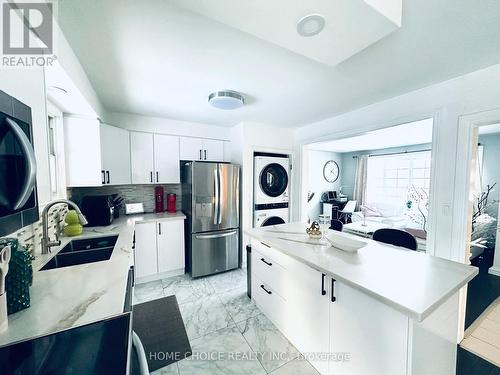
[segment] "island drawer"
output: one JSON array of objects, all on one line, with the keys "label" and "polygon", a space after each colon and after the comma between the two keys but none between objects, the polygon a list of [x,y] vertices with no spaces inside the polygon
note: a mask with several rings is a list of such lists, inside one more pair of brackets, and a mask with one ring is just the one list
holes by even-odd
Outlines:
[{"label": "island drawer", "polygon": [[287,295],[286,290],[286,284],[287,273],[286,269],[272,259],[258,251],[254,250],[252,256],[252,271],[255,275],[272,288],[281,296],[286,299]]},{"label": "island drawer", "polygon": [[252,276],[252,297],[257,305],[267,318],[269,318],[282,332],[286,331],[284,317],[287,316],[286,301],[280,296],[279,296],[271,286],[260,279],[254,274]]},{"label": "island drawer", "polygon": [[275,249],[260,241],[252,240],[251,244],[252,248],[273,261],[273,262],[278,264],[285,269],[287,269],[289,264],[293,259],[279,251]]}]

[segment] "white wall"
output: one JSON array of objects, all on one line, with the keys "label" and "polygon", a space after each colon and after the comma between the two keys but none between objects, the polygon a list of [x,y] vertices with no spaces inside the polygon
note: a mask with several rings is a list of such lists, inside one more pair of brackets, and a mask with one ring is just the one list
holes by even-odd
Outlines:
[{"label": "white wall", "polygon": [[167,118],[146,116],[141,115],[113,112],[108,112],[103,116],[103,121],[108,124],[130,130],[168,134],[184,136],[190,136],[226,140],[230,140],[231,128],[184,121],[175,120]]},{"label": "white wall", "polygon": [[[293,131],[290,129],[283,129],[264,124],[249,122],[242,122],[231,129],[230,160],[235,163],[240,164],[242,169],[241,176],[241,192],[242,196],[241,209],[241,228],[245,230],[253,227],[253,153],[256,151],[281,153],[291,155],[293,164]],[[243,247],[248,243],[245,234],[243,237]],[[293,177],[294,171],[291,172]]]},{"label": "white wall", "polygon": [[[446,258],[459,260],[456,256],[457,252],[451,247],[453,236],[457,234],[458,223],[452,218],[456,214],[453,210],[455,170],[454,160],[465,146],[457,143],[459,117],[463,115],[492,109],[500,107],[500,64],[415,91],[331,118],[299,128],[295,132],[295,151],[300,154],[303,145],[316,141],[355,135],[368,131],[430,117],[434,117],[433,158],[433,174],[434,178],[431,188],[431,232],[428,241],[431,253]],[[294,186],[303,186],[300,173],[295,173]],[[295,191],[294,200],[299,201],[301,192]],[[293,218],[300,218],[300,213],[294,209]]]},{"label": "white wall", "polygon": [[[332,152],[311,150],[310,149],[308,157],[308,191],[314,192],[315,194],[311,201],[307,205],[307,217],[311,220],[318,220],[318,215],[322,213],[322,209],[321,198],[323,193],[329,190],[336,190],[338,191],[341,185],[343,169],[341,159],[341,154]],[[326,181],[323,174],[324,164],[330,160],[336,161],[339,166],[340,172],[339,179],[333,183]],[[307,196],[307,191],[305,193]]]}]

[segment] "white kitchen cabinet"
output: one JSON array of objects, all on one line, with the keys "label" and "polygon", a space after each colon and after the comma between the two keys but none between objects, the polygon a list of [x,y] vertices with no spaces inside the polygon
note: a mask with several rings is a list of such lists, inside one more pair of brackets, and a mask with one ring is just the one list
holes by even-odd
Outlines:
[{"label": "white kitchen cabinet", "polygon": [[131,164],[131,176],[132,184],[148,184],[153,183],[154,163],[154,137],[152,133],[130,132]]},{"label": "white kitchen cabinet", "polygon": [[143,222],[145,223],[137,222],[135,228],[135,248],[134,252],[135,272],[137,279],[142,278],[157,274],[158,272],[157,249],[157,234],[156,222]]},{"label": "white kitchen cabinet", "polygon": [[116,185],[131,184],[130,145],[129,131],[116,127],[105,124],[100,124],[101,150],[102,178],[103,184]]},{"label": "white kitchen cabinet", "polygon": [[203,143],[201,138],[185,137],[180,137],[180,160],[203,160]]},{"label": "white kitchen cabinet", "polygon": [[224,142],[220,140],[207,139],[203,139],[204,160],[209,161],[224,161]]},{"label": "white kitchen cabinet", "polygon": [[64,116],[64,123],[65,160],[66,170],[66,181],[68,187],[87,186],[102,186],[101,159],[100,126],[98,119],[92,119]]},{"label": "white kitchen cabinet", "polygon": [[224,141],[219,140],[188,137],[180,137],[180,160],[191,160],[214,161],[224,161]]},{"label": "white kitchen cabinet", "polygon": [[341,282],[335,281],[331,285],[331,278],[329,278],[331,290],[329,294],[335,296],[335,301],[330,303],[330,353],[345,353],[349,355],[348,360],[329,361],[329,374],[334,375],[342,374],[347,375],[370,374],[398,375],[407,374],[408,334],[409,321],[408,317],[367,295]]},{"label": "white kitchen cabinet", "polygon": [[135,236],[135,266],[138,283],[151,281],[162,278],[184,274],[185,266],[184,223],[184,219],[178,219],[174,220],[161,220],[136,223]]},{"label": "white kitchen cabinet", "polygon": [[180,176],[179,137],[159,134],[154,134],[154,156],[155,174],[154,178],[157,183],[180,183]]},{"label": "white kitchen cabinet", "polygon": [[[287,308],[288,320],[292,322],[284,333],[301,353],[328,353],[330,344],[330,287],[329,278],[324,274],[294,260],[292,260],[288,267],[289,276],[287,282],[290,292],[287,299]],[[311,359],[310,362],[321,374],[328,374],[329,362],[319,357],[317,360]],[[342,370],[336,374],[343,374]]]},{"label": "white kitchen cabinet", "polygon": [[170,221],[160,221],[157,223],[158,231],[157,242],[158,264],[158,272],[162,273],[183,269],[185,268],[185,258],[184,233],[184,224],[183,220],[175,220]]}]

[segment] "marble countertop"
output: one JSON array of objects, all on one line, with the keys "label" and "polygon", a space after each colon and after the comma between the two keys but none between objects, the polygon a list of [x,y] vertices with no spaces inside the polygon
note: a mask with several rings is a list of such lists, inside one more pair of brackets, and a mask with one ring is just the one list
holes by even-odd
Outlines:
[{"label": "marble countertop", "polygon": [[[443,303],[478,274],[477,268],[414,251],[383,244],[369,239],[362,239],[369,244],[355,253],[349,253],[326,245],[314,244],[316,240],[311,240],[305,233],[306,223],[293,223],[268,227],[258,228],[244,231],[247,235],[319,271],[360,290],[382,302],[404,313],[416,321],[422,321]],[[343,232],[343,235],[353,238],[361,238]]]},{"label": "marble countertop", "polygon": [[[37,256],[33,263],[34,273],[33,285],[30,289],[31,307],[8,316],[9,325],[7,330],[0,334],[0,347],[13,343],[105,319],[123,313],[128,273],[130,267],[134,261],[132,246],[135,223],[141,221],[155,221],[182,220],[186,218],[182,212],[175,213],[142,214],[123,216],[115,220],[110,226],[84,228],[82,235],[71,237],[61,237],[61,245],[53,248],[50,254]],[[71,240],[113,235],[117,234],[118,238],[111,256],[110,260],[43,271],[38,271]]]}]

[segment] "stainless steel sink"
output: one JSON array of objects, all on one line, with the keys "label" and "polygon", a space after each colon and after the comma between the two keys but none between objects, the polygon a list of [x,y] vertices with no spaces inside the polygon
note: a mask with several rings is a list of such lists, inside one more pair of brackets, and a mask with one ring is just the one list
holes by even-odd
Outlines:
[{"label": "stainless steel sink", "polygon": [[72,266],[77,265],[102,261],[109,260],[118,237],[119,236],[113,236],[99,237],[84,239],[74,240],[70,242],[54,257],[40,269],[41,271]]}]

